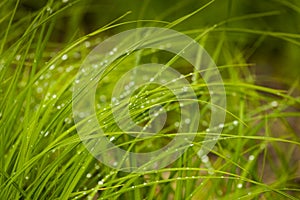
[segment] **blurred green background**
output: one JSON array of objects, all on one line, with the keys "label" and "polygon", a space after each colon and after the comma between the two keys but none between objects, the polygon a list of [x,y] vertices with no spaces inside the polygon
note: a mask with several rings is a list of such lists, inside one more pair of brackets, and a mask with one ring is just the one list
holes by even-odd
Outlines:
[{"label": "blurred green background", "polygon": [[[267,75],[271,79],[284,79],[284,81],[290,82],[299,77],[300,73],[299,59],[300,51],[300,39],[298,35],[282,36],[275,33],[283,33],[300,34],[300,1],[296,0],[269,0],[265,1],[257,0],[215,0],[212,4],[202,11],[173,28],[180,31],[207,28],[226,20],[256,13],[269,13],[272,15],[255,18],[244,17],[245,19],[237,21],[231,21],[222,25],[215,37],[211,36],[208,40],[212,47],[206,47],[209,52],[213,52],[216,42],[219,38],[220,32],[226,28],[230,29],[225,32],[228,44],[224,44],[224,48],[230,48],[235,47],[248,58],[248,62],[256,64],[252,71],[258,76],[258,81],[264,82]],[[164,0],[132,0],[128,1],[120,0],[86,0],[77,3],[58,17],[63,19],[57,21],[55,33],[53,37],[53,41],[60,42],[68,41],[73,37],[75,33],[82,35],[86,34],[109,23],[129,11],[132,12],[120,21],[124,22],[132,20],[154,20],[170,22],[190,13],[210,1],[204,0],[188,0],[184,1]],[[18,12],[20,16],[29,15],[45,5],[46,1],[21,0],[22,12]],[[121,26],[105,34],[112,34],[135,27],[152,26],[163,26],[163,23],[157,23],[142,21]],[[280,87],[285,87],[283,85],[276,84]],[[74,2],[69,0],[66,4]],[[256,34],[254,30],[258,30]]]}]

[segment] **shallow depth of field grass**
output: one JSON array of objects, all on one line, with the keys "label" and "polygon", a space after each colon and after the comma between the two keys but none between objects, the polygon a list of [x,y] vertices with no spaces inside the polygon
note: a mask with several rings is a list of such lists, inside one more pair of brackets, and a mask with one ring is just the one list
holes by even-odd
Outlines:
[{"label": "shallow depth of field grass", "polygon": [[[68,0],[58,1],[2,0],[0,4],[0,193],[0,199],[177,199],[277,199],[300,199],[300,89],[299,85],[300,69],[300,4],[298,0],[243,1],[233,0],[197,1],[193,0],[181,1],[98,1]],[[169,64],[184,75],[196,92],[199,102],[201,119],[197,136],[184,154],[173,163],[162,169],[149,171],[142,173],[127,173],[110,168],[102,164],[88,152],[77,134],[72,111],[72,86],[76,81],[76,75],[84,59],[95,46],[106,38],[125,30],[146,26],[170,28],[181,32],[197,40],[211,55],[218,67],[223,79],[227,97],[226,122],[220,125],[223,131],[216,145],[208,155],[200,158],[197,155],[207,131],[211,114],[207,86],[201,78],[186,61],[179,59],[172,60],[174,55],[164,52],[148,50],[133,52],[118,66],[109,71],[99,85],[95,98],[98,120],[108,138],[122,148],[137,152],[146,152],[156,150],[167,144],[176,134],[180,110],[172,95],[163,87],[152,86],[133,96],[130,111],[135,122],[143,126],[149,122],[148,110],[158,102],[168,111],[168,118],[163,130],[151,138],[136,140],[126,134],[117,126],[111,113],[111,93],[119,77],[134,66],[151,62]]]}]

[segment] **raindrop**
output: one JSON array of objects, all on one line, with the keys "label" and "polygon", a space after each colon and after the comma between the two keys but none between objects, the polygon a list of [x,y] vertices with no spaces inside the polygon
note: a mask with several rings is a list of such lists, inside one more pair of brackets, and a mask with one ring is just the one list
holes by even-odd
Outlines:
[{"label": "raindrop", "polygon": [[110,142],[111,142],[116,138],[114,136],[110,138]]},{"label": "raindrop", "polygon": [[46,131],[44,135],[44,137],[47,137],[49,135],[49,131]]},{"label": "raindrop", "polygon": [[249,161],[253,161],[255,158],[255,156],[254,155],[250,155],[248,159]]},{"label": "raindrop", "polygon": [[55,65],[51,65],[49,68],[49,70],[51,70],[55,69]]},{"label": "raindrop", "polygon": [[68,59],[68,55],[66,54],[65,54],[61,57],[62,61],[63,59],[64,61]]},{"label": "raindrop", "polygon": [[191,121],[188,117],[186,120],[185,118],[185,123],[188,124],[190,124]]},{"label": "raindrop", "polygon": [[72,120],[71,119],[67,117],[68,118],[65,118],[64,122],[67,124],[71,124],[72,122]]},{"label": "raindrop", "polygon": [[209,157],[206,155],[205,155],[201,157],[201,161],[204,163],[210,162],[209,161]]},{"label": "raindrop", "polygon": [[15,59],[18,61],[21,59],[21,55],[16,55]]},{"label": "raindrop", "polygon": [[105,181],[101,180],[99,182],[98,180],[98,185],[103,185],[105,183],[103,182]]},{"label": "raindrop", "polygon": [[73,70],[74,68],[72,65],[70,66],[67,68],[66,67],[66,72],[69,72]]},{"label": "raindrop", "polygon": [[42,93],[43,92],[43,88],[39,87],[37,89],[37,93]]},{"label": "raindrop", "polygon": [[89,172],[86,176],[86,178],[91,178],[92,176],[91,172],[90,174]]},{"label": "raindrop", "polygon": [[220,125],[219,123],[219,128],[224,128],[224,124],[222,122]]},{"label": "raindrop", "polygon": [[86,48],[89,48],[91,45],[92,44],[88,41],[87,40],[84,44]]},{"label": "raindrop", "polygon": [[272,107],[277,107],[278,106],[278,102],[276,101],[272,101],[271,104]]},{"label": "raindrop", "polygon": [[52,13],[52,9],[49,7],[48,6],[46,10],[51,14]]}]

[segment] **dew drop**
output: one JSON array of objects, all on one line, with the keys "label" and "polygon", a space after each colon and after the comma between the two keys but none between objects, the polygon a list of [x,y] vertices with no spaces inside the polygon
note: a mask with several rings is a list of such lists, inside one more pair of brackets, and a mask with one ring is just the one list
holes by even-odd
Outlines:
[{"label": "dew drop", "polygon": [[234,120],[233,123],[233,125],[237,126],[239,122],[236,120]]},{"label": "dew drop", "polygon": [[49,70],[51,70],[55,69],[55,65],[51,65],[49,68]]},{"label": "dew drop", "polygon": [[219,127],[220,128],[224,128],[224,124],[223,123],[219,124],[218,128]]},{"label": "dew drop", "polygon": [[240,183],[237,185],[237,189],[238,187],[239,189],[243,187],[243,185],[244,184]]},{"label": "dew drop", "polygon": [[86,48],[89,48],[91,45],[92,44],[88,41],[84,41],[86,42],[84,44]]},{"label": "dew drop", "polygon": [[68,55],[66,54],[65,54],[60,58],[64,61],[68,59]]},{"label": "dew drop", "polygon": [[21,59],[21,55],[16,55],[15,59],[18,61]]},{"label": "dew drop", "polygon": [[49,135],[49,131],[47,131],[44,133],[44,137],[47,137]]},{"label": "dew drop", "polygon": [[188,124],[190,124],[191,121],[188,117],[186,120],[185,118],[185,123]]},{"label": "dew drop", "polygon": [[91,178],[92,176],[91,172],[90,174],[89,172],[86,176],[86,178]]},{"label": "dew drop", "polygon": [[278,106],[278,102],[276,101],[272,101],[271,104],[272,107],[277,107]]},{"label": "dew drop", "polygon": [[250,155],[248,159],[249,161],[253,161],[255,158],[255,156],[254,155]]},{"label": "dew drop", "polygon": [[205,155],[201,157],[201,161],[204,163],[210,162],[209,161],[209,157],[206,155]]},{"label": "dew drop", "polygon": [[101,180],[99,182],[98,180],[98,185],[103,185],[105,183],[103,182],[105,181]]}]

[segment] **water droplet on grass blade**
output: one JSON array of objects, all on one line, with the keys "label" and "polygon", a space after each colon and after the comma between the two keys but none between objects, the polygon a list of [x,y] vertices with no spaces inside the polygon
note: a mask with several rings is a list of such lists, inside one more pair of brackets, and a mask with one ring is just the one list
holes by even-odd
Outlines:
[{"label": "water droplet on grass blade", "polygon": [[64,61],[68,59],[68,55],[66,54],[65,54],[60,58]]},{"label": "water droplet on grass blade", "polygon": [[90,174],[89,172],[86,176],[86,178],[91,178],[92,176],[91,172]]},{"label": "water droplet on grass blade", "polygon": [[101,180],[99,182],[98,180],[98,185],[103,185],[105,183],[103,182],[105,181]]},{"label": "water droplet on grass blade", "polygon": [[248,159],[249,161],[253,161],[255,158],[255,156],[254,155],[250,155]]}]

